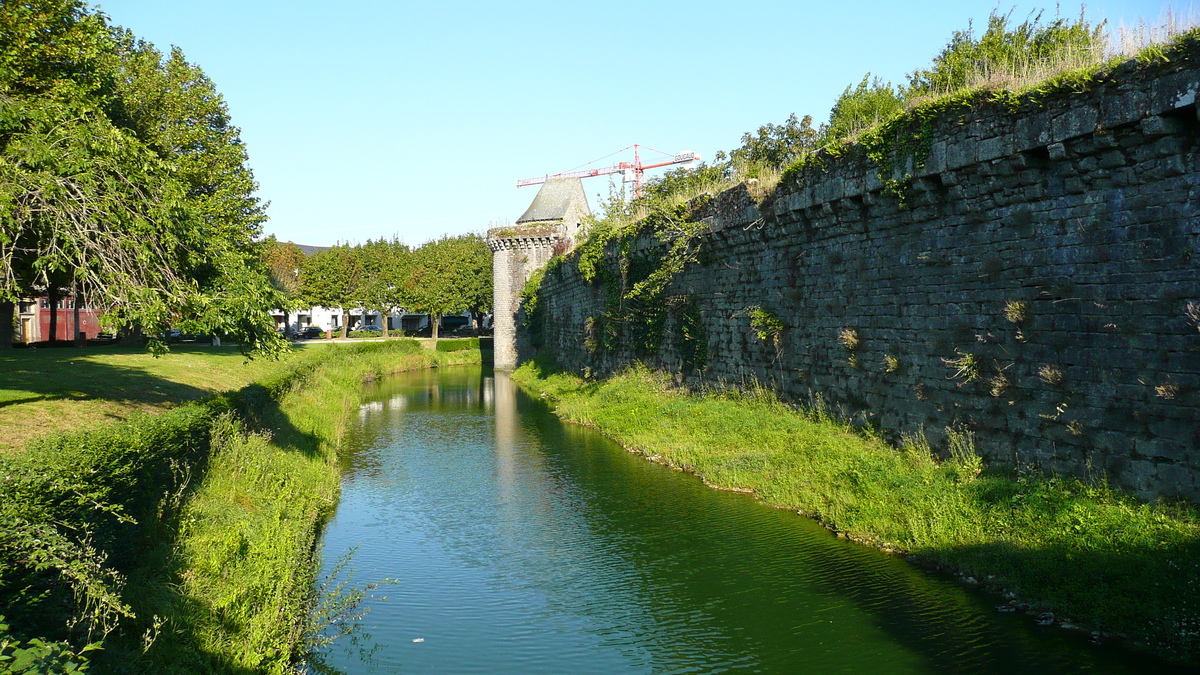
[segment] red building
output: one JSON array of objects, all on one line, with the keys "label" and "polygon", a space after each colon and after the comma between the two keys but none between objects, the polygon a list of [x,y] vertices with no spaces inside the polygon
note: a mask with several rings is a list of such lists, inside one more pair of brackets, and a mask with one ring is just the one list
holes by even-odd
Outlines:
[{"label": "red building", "polygon": [[[14,339],[27,343],[50,341],[50,300],[46,297],[22,300],[17,303],[17,328]],[[79,310],[79,324],[76,328],[75,298],[65,297],[58,300],[57,332],[53,339],[62,340],[73,340],[77,331],[85,333],[87,339],[95,339],[101,332],[99,312],[91,308],[81,306]]]}]

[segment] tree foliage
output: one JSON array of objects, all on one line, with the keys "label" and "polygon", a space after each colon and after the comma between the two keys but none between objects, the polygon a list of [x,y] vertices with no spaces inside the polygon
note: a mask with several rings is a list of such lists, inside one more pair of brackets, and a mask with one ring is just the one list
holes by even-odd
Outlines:
[{"label": "tree foliage", "polygon": [[861,131],[895,115],[903,110],[903,100],[889,82],[885,82],[877,77],[872,80],[869,72],[856,87],[848,86],[835,103],[831,111],[828,125],[821,129],[822,144],[855,136]]},{"label": "tree foliage", "polygon": [[283,348],[266,310],[280,303],[255,255],[253,242],[265,217],[236,127],[231,124],[225,104],[210,80],[177,49],[168,58],[76,0],[34,0],[0,4],[0,301],[74,285],[89,304],[105,310],[108,324],[138,324],[152,334],[182,319],[196,331],[231,333],[245,348],[271,353]]},{"label": "tree foliage", "polygon": [[301,249],[296,244],[289,242],[280,242],[272,235],[261,243],[260,256],[270,282],[279,293],[283,303],[280,307],[287,310],[298,308],[302,296],[303,284],[300,273],[306,257]]},{"label": "tree foliage", "polygon": [[818,130],[812,127],[812,115],[806,115],[799,119],[793,112],[781,126],[771,123],[762,126],[753,134],[748,132],[742,136],[742,145],[730,153],[732,162],[777,167],[783,167],[815,149],[818,141]]},{"label": "tree foliage", "polygon": [[430,315],[433,323],[433,338],[437,338],[440,319],[444,314],[464,309],[463,300],[452,278],[454,262],[454,247],[449,236],[438,240],[431,241],[414,250],[407,269],[402,291],[406,310]]},{"label": "tree foliage", "polygon": [[301,275],[303,279],[303,297],[305,304],[327,307],[341,307],[343,311],[341,330],[342,337],[346,336],[349,320],[349,309],[359,305],[360,292],[359,287],[362,269],[360,258],[349,245],[338,245],[318,252],[307,258],[301,268]]},{"label": "tree foliage", "polygon": [[402,269],[401,295],[405,309],[412,312],[430,314],[433,321],[433,338],[438,338],[437,327],[442,315],[467,310],[472,312],[476,321],[481,321],[484,313],[492,310],[492,254],[483,238],[474,233],[455,237],[447,236],[427,243],[412,251]]},{"label": "tree foliage", "polygon": [[[354,249],[358,258],[361,275],[357,290],[357,304],[367,309],[378,311],[381,315],[385,315],[394,308],[403,306],[404,301],[403,284],[404,277],[410,266],[409,257],[411,253],[408,247],[397,239],[389,241],[381,238],[377,241],[369,241]],[[385,338],[388,330],[386,319],[381,327]]]},{"label": "tree foliage", "polygon": [[493,255],[483,236],[472,233],[448,239],[445,245],[449,247],[447,254],[450,264],[447,270],[457,294],[461,299],[461,309],[471,312],[476,329],[482,327],[483,315],[492,311],[493,301]]}]

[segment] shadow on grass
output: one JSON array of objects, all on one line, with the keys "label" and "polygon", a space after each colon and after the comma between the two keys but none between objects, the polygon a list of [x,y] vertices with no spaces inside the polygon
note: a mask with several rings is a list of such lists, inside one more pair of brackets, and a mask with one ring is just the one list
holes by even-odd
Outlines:
[{"label": "shadow on grass", "polygon": [[[110,347],[106,348],[0,351],[0,407],[42,400],[105,400],[124,403],[159,405],[201,399],[211,393],[197,387],[172,381],[129,365],[115,365],[88,359],[96,355],[144,355],[146,350],[139,348]],[[229,358],[244,358],[239,354],[230,352]],[[15,393],[20,399],[7,398]]]},{"label": "shadow on grass", "polygon": [[1029,612],[1053,611],[1057,619],[1086,622],[1088,627],[1113,635],[1126,635],[1131,642],[1152,646],[1161,656],[1195,665],[1200,661],[1200,540],[1192,539],[1170,543],[1126,546],[1118,550],[1099,550],[1055,544],[1038,548],[1016,546],[1008,542],[934,549],[919,552],[923,560],[960,570],[980,570],[995,578],[986,583],[995,591],[1015,593],[1021,600],[1037,604]]}]

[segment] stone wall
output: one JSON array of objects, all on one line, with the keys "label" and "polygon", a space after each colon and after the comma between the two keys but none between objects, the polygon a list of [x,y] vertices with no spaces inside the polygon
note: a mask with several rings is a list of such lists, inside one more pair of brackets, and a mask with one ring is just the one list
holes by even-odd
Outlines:
[{"label": "stone wall", "polygon": [[[1196,101],[1200,72],[1188,56],[1153,66],[1127,65],[1083,93],[1061,93],[1011,106],[981,101],[946,111],[924,127],[909,154],[893,155],[883,172],[860,145],[810,165],[759,204],[740,186],[693,208],[692,219],[708,224],[697,259],[674,277],[661,304],[666,320],[652,353],[633,337],[634,325],[611,321],[620,295],[671,246],[651,233],[606,249],[603,264],[621,280],[619,286],[583,280],[577,252],[553,266],[541,287],[539,342],[570,368],[608,374],[638,358],[679,373],[688,383],[759,381],[795,402],[816,395],[893,435],[923,430],[937,446],[949,425],[974,429],[979,448],[992,462],[1106,476],[1146,498],[1164,494],[1200,500],[1200,317],[1188,317],[1189,301],[1200,301],[1200,166]],[[753,306],[779,318],[785,326],[776,340],[757,338],[749,324]],[[701,357],[681,335],[684,320],[697,324]],[[885,189],[885,179],[913,174],[898,190]],[[612,335],[596,335],[599,324]]]}]

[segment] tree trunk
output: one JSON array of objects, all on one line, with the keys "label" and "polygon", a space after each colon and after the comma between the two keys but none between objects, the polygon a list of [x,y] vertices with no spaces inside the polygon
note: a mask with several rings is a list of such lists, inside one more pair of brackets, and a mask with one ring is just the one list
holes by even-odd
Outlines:
[{"label": "tree trunk", "polygon": [[73,311],[73,332],[72,339],[75,347],[86,347],[86,337],[82,335],[80,328],[81,298],[77,286],[74,290]]},{"label": "tree trunk", "polygon": [[435,345],[439,336],[439,325],[442,314],[431,314],[432,323],[431,330],[431,335]]},{"label": "tree trunk", "polygon": [[290,338],[292,335],[292,330],[290,324],[289,317],[289,313],[287,309],[283,310],[284,326],[283,330],[285,338]]},{"label": "tree trunk", "polygon": [[382,310],[380,310],[382,337],[385,338],[389,337],[388,330],[388,315]]},{"label": "tree trunk", "polygon": [[13,338],[15,311],[15,304],[12,302],[0,302],[0,349],[10,349],[13,345]]},{"label": "tree trunk", "polygon": [[143,346],[144,342],[144,338],[142,328],[140,324],[135,323],[126,325],[120,335],[119,343],[124,346]]},{"label": "tree trunk", "polygon": [[349,310],[343,310],[341,332],[340,338],[346,338],[348,331],[350,318],[350,314]]},{"label": "tree trunk", "polygon": [[52,345],[58,338],[57,332],[58,322],[58,305],[60,297],[56,288],[51,286],[48,292],[48,298],[50,309],[49,329],[48,344]]}]

